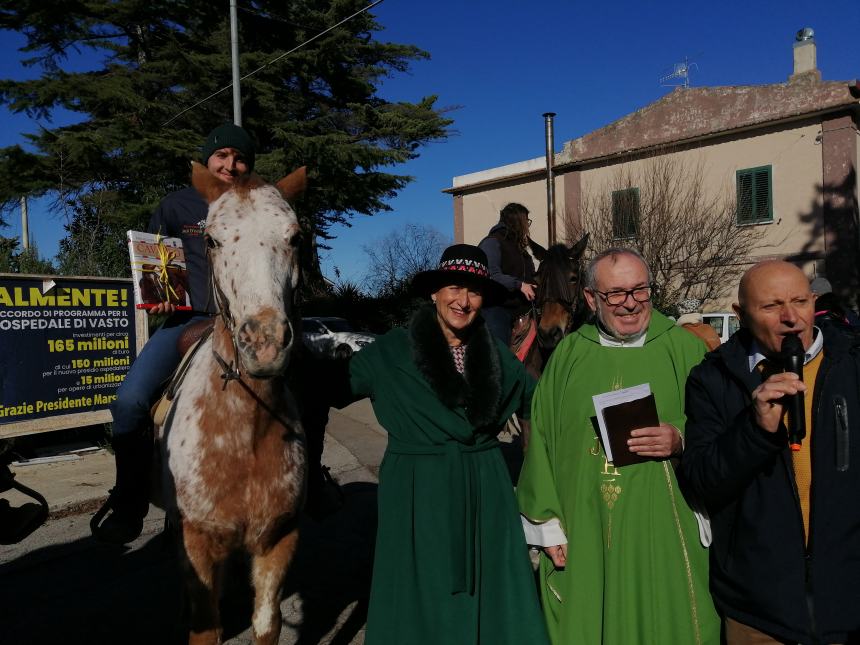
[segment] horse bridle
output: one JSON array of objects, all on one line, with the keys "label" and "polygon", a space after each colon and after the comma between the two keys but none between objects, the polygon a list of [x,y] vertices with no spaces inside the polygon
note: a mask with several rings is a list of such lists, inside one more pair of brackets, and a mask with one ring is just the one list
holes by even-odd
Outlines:
[{"label": "horse bridle", "polygon": [[[235,358],[235,369],[233,361],[227,362],[215,349],[213,344],[212,351],[216,361],[222,369],[221,377],[224,382],[222,390],[226,388],[227,382],[231,380],[238,380],[247,389],[246,385],[241,379],[242,375],[240,367],[241,358],[235,336],[236,323],[229,306],[228,301],[215,276],[211,261],[211,248],[207,242],[206,253],[206,258],[209,271],[210,285],[210,297],[213,297],[217,312],[229,334]],[[299,289],[298,285],[291,293],[291,306],[295,307]]]},{"label": "horse bridle", "polygon": [[241,379],[240,362],[240,356],[235,337],[235,323],[226,298],[220,286],[212,268],[211,257],[211,247],[209,242],[212,238],[206,235],[207,244],[206,249],[206,257],[210,280],[210,297],[214,298],[217,314],[221,319],[228,332],[233,348],[235,360],[235,368],[232,360],[228,363],[216,350],[213,342],[212,349],[213,356],[222,370],[221,378],[223,381],[222,392],[230,380],[238,380],[241,384],[245,385]]},{"label": "horse bridle", "polygon": [[570,281],[557,281],[561,295],[552,298],[546,297],[547,285],[545,279],[539,284],[535,299],[530,302],[532,315],[535,321],[539,320],[542,313],[542,307],[536,307],[535,302],[539,301],[543,303],[554,302],[561,304],[566,310],[569,315],[567,325],[562,334],[566,336],[571,331],[574,324],[574,319],[580,299],[580,283],[581,285],[580,270],[577,271],[576,290],[572,289]]}]

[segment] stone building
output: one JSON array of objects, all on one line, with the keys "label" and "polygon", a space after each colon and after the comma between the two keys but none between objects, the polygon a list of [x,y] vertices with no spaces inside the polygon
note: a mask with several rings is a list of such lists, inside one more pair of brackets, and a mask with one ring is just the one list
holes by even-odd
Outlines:
[{"label": "stone building", "polygon": [[[745,265],[771,256],[795,260],[810,276],[825,275],[837,291],[855,302],[858,286],[859,245],[857,168],[860,155],[860,83],[856,81],[823,81],[816,65],[815,39],[799,34],[793,48],[794,72],[785,83],[751,86],[678,88],[651,104],[608,125],[564,144],[553,163],[558,238],[566,240],[566,230],[582,226],[582,212],[586,191],[608,190],[609,178],[621,168],[631,169],[658,158],[671,158],[684,167],[700,163],[707,190],[737,196],[736,225],[760,227],[762,241],[751,255],[734,260]],[[497,219],[500,208],[512,200],[524,204],[532,212],[534,240],[547,244],[546,162],[543,157],[457,177],[446,191],[454,197],[454,239],[476,244]],[[612,196],[613,229],[635,226],[638,188],[633,186]],[[734,291],[721,302],[712,303],[711,308],[725,308],[734,298]]]}]

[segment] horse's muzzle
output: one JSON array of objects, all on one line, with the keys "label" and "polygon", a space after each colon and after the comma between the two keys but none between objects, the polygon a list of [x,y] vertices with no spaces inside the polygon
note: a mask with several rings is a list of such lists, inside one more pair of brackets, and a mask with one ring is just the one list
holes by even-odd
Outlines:
[{"label": "horse's muzzle", "polygon": [[236,343],[245,371],[251,376],[261,378],[277,376],[286,369],[293,338],[292,328],[288,319],[269,313],[263,313],[246,319],[238,326],[235,336]]}]

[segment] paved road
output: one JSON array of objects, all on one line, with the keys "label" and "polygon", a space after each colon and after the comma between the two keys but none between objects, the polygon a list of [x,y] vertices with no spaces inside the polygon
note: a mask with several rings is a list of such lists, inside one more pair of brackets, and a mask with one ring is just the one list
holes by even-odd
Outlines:
[{"label": "paved road", "polygon": [[[103,467],[105,457],[87,456],[92,481],[84,481],[88,467],[82,465],[18,468],[18,478],[45,493],[52,505],[52,519],[22,544],[0,548],[0,641],[5,645],[25,645],[62,643],[115,644],[185,643],[187,624],[175,546],[161,533],[163,514],[155,508],[148,516],[142,536],[126,550],[104,546],[91,539],[88,527],[89,513],[60,516],[70,507],[86,508],[88,499],[98,500],[110,485],[111,469]],[[386,438],[365,401],[340,412],[332,412],[323,460],[341,484],[346,497],[343,508],[319,522],[304,518],[300,547],[287,580],[281,606],[286,620],[279,643],[310,645],[318,643],[346,645],[363,643],[376,521],[376,477]],[[225,642],[237,644],[251,643],[250,624],[253,592],[248,585],[248,562],[237,557],[228,564],[222,607]],[[46,491],[48,480],[56,483]]]}]

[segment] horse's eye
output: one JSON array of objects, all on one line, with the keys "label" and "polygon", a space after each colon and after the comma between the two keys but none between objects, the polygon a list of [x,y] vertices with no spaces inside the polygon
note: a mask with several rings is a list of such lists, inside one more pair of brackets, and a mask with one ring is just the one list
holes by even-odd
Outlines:
[{"label": "horse's eye", "polygon": [[302,243],[302,237],[301,233],[296,233],[289,239],[289,244],[293,247],[300,247]]},{"label": "horse's eye", "polygon": [[215,249],[221,246],[219,242],[210,236],[207,233],[204,237],[206,245],[210,249]]}]

